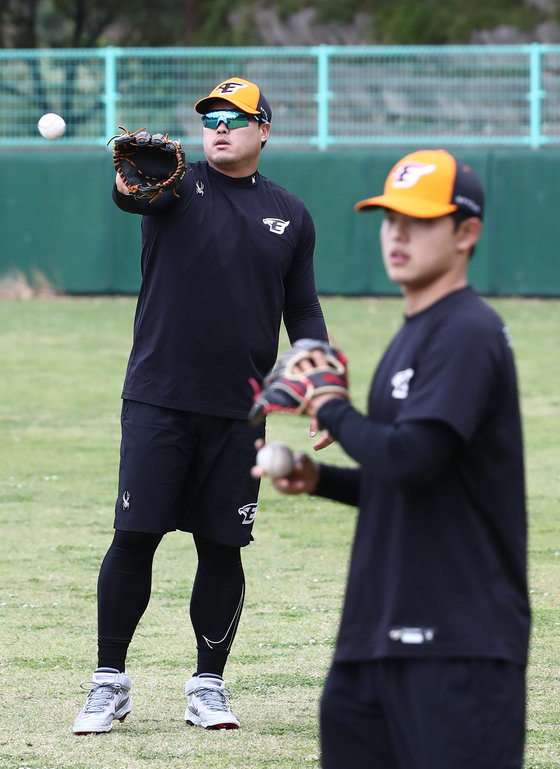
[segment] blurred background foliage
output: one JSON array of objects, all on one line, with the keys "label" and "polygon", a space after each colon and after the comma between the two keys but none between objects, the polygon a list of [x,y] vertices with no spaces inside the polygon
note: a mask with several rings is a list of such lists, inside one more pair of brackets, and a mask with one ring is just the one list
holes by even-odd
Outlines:
[{"label": "blurred background foliage", "polygon": [[114,46],[212,46],[354,44],[457,44],[480,43],[560,42],[560,0],[435,0],[264,0],[159,0],[157,5],[129,0],[25,0],[0,0],[0,48],[49,48]]}]

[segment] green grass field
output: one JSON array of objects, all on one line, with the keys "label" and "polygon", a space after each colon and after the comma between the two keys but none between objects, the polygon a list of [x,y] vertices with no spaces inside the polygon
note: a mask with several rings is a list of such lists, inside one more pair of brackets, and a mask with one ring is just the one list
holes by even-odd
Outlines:
[{"label": "green grass field", "polygon": [[[7,769],[246,769],[318,767],[317,702],[333,649],[354,522],[354,510],[314,498],[285,498],[275,493],[268,481],[263,482],[254,542],[244,553],[248,599],[226,673],[243,729],[229,732],[207,732],[185,726],[183,687],[195,664],[194,639],[187,615],[194,565],[193,548],[187,534],[168,534],[156,555],[152,601],[135,636],[128,662],[133,684],[134,712],[109,735],[74,738],[70,726],[86,695],[78,688],[96,666],[96,581],[99,564],[111,538],[119,446],[120,390],[130,344],[134,303],[132,298],[57,298],[0,302],[0,532],[2,573],[0,603],[0,768]],[[559,501],[560,495],[560,354],[560,302],[523,299],[491,300],[509,325],[516,349],[524,420],[530,524],[530,581],[534,620],[529,670],[526,769],[552,769],[560,766],[560,675]],[[371,375],[385,345],[401,322],[402,305],[399,299],[348,299],[333,297],[322,300],[332,338],[349,356],[353,402],[363,409]],[[269,420],[269,439],[284,439],[298,450],[310,447],[307,419],[279,415]],[[322,452],[325,460],[343,464],[347,460],[335,445]]]}]

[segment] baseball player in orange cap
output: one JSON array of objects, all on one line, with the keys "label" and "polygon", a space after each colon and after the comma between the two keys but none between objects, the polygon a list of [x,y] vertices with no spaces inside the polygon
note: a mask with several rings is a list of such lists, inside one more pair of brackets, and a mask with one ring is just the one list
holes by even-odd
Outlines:
[{"label": "baseball player in orange cap", "polygon": [[241,550],[252,542],[260,482],[249,473],[255,459],[254,440],[264,434],[264,425],[248,426],[245,416],[253,396],[249,378],[261,382],[276,356],[282,321],[292,342],[304,335],[327,339],[326,325],[315,288],[314,267],[315,228],[310,213],[301,200],[258,172],[259,157],[271,129],[272,109],[258,85],[235,75],[224,80],[194,106],[200,117],[205,160],[187,163],[187,171],[175,192],[167,191],[152,201],[135,198],[118,173],[111,194],[121,211],[142,216],[142,278],[134,326],[133,345],[123,387],[121,456],[113,538],[100,569],[98,583],[98,665],[87,684],[88,696],[73,725],[75,735],[108,732],[131,711],[131,679],[127,665],[129,645],[150,599],[153,557],[165,533],[177,530],[190,533],[196,549],[197,568],[190,598],[190,617],[197,643],[191,657],[192,669],[185,686],[185,722],[206,729],[238,729],[240,722],[230,705],[223,675],[242,613],[246,591]]},{"label": "baseball player in orange cap", "polygon": [[[352,406],[340,375],[335,389],[314,395],[310,382],[327,382],[324,344],[290,364],[257,395],[252,412],[279,410],[291,388],[293,402],[286,409],[315,416],[359,466],[344,468],[320,464],[301,454],[290,476],[272,480],[276,488],[285,494],[310,493],[357,506],[359,512],[337,645],[321,701],[322,767],[328,769],[350,766],[371,769],[521,769],[524,743],[525,679],[530,623],[526,567],[526,515],[522,434],[515,366],[510,336],[500,317],[468,284],[467,267],[481,232],[485,196],[475,172],[445,150],[422,150],[403,157],[390,171],[382,194],[357,202],[357,211],[382,210],[380,237],[387,275],[402,288],[405,321],[385,352],[373,378],[366,416]],[[263,470],[254,466],[252,473],[259,478]]]}]

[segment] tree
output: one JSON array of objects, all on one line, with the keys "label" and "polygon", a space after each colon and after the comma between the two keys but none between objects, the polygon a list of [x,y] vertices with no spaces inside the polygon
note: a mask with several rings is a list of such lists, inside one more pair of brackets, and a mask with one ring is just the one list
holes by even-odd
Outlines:
[{"label": "tree", "polygon": [[263,8],[275,10],[280,22],[299,10],[311,7],[316,10],[317,23],[349,23],[359,14],[367,14],[371,21],[368,35],[371,43],[414,44],[468,43],[473,31],[507,25],[524,30],[557,17],[560,0],[491,0],[471,0],[468,4],[461,0],[313,0],[160,0],[156,6],[131,0],[0,0],[0,46],[9,48],[94,47],[111,44],[121,46],[221,46],[266,44],[255,21],[257,11]]},{"label": "tree", "polygon": [[[230,45],[237,33],[228,20],[228,15],[236,5],[235,1],[216,0],[159,0],[157,7],[135,0],[18,0],[0,0],[0,45],[4,48],[32,48],[96,47],[110,44],[122,46]],[[238,5],[244,5],[243,0],[239,0]]]}]

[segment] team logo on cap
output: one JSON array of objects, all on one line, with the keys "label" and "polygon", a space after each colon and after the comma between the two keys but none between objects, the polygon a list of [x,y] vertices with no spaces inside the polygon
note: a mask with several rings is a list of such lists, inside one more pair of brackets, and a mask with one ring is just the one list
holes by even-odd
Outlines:
[{"label": "team logo on cap", "polygon": [[213,91],[218,92],[223,95],[227,95],[235,93],[240,89],[248,87],[247,84],[236,82],[238,81],[227,81],[217,86]]},{"label": "team logo on cap", "polygon": [[397,188],[409,188],[417,184],[421,177],[434,172],[437,168],[435,164],[415,163],[408,163],[398,166],[393,173],[392,178],[392,187]]}]

